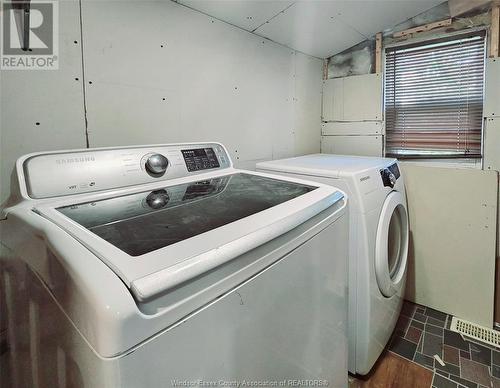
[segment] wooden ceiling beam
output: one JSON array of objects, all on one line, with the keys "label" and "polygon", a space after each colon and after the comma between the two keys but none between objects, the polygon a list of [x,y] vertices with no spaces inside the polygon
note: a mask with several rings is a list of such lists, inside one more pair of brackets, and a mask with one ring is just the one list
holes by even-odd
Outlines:
[{"label": "wooden ceiling beam", "polygon": [[393,36],[395,38],[407,37],[408,36],[417,33],[429,31],[433,29],[449,26],[450,26],[452,22],[452,18],[448,18],[450,19],[447,19],[430,23],[420,26],[414,27],[401,31],[394,33]]}]

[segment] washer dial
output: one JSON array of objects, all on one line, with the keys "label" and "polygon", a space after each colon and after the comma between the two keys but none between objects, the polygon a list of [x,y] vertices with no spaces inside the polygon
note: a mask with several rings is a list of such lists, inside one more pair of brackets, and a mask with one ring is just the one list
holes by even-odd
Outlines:
[{"label": "washer dial", "polygon": [[155,177],[160,177],[164,175],[168,166],[169,162],[165,156],[161,154],[152,154],[147,157],[145,164],[146,171],[152,176]]}]

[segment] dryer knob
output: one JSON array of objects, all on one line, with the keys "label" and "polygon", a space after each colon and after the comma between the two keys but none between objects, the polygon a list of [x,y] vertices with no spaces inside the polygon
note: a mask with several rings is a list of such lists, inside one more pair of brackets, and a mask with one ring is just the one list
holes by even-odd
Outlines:
[{"label": "dryer knob", "polygon": [[381,172],[382,179],[384,186],[388,186],[392,188],[395,186],[397,178],[396,177],[390,170],[386,168],[387,169],[383,169]]},{"label": "dryer knob", "polygon": [[165,172],[168,166],[168,159],[164,155],[160,154],[153,154],[149,156],[145,164],[146,169],[150,175],[157,177],[162,176]]}]

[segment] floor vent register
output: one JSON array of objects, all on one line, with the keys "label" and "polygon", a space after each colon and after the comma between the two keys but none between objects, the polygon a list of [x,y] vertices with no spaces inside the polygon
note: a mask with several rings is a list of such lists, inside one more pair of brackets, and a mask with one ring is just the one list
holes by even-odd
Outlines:
[{"label": "floor vent register", "polygon": [[462,319],[453,316],[452,320],[450,330],[471,338],[488,344],[496,347],[500,347],[500,331],[493,330]]}]

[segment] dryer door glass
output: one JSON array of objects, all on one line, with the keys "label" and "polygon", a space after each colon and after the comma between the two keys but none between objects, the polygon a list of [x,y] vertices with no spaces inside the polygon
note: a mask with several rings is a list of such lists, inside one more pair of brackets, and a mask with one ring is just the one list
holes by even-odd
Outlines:
[{"label": "dryer door glass", "polygon": [[138,256],[173,244],[257,213],[312,191],[317,187],[245,173],[239,173],[205,180],[170,186],[157,190],[132,194],[103,200],[62,207],[57,210],[131,256]]},{"label": "dryer door glass", "polygon": [[376,240],[375,255],[375,264],[376,276],[379,288],[381,292],[384,296],[389,297],[395,294],[403,284],[406,268],[408,248],[408,240],[409,236],[407,212],[404,199],[401,193],[393,191],[387,197],[383,205],[378,224]]},{"label": "dryer door glass", "polygon": [[390,219],[389,227],[388,232],[388,263],[389,273],[392,280],[396,274],[402,260],[402,247],[404,244],[403,238],[407,238],[403,234],[403,225],[402,225],[404,217],[401,213],[405,211],[402,209],[402,205],[398,205],[394,210]]}]

